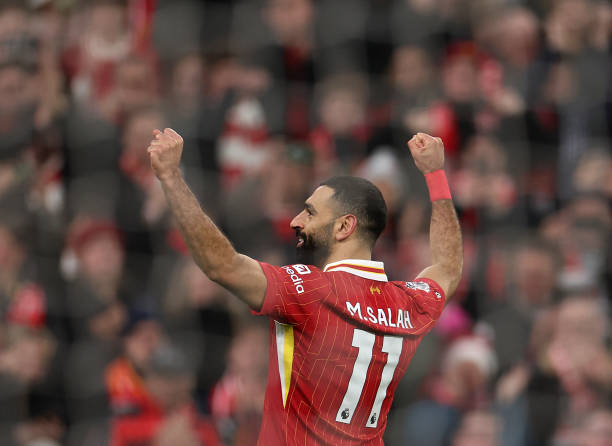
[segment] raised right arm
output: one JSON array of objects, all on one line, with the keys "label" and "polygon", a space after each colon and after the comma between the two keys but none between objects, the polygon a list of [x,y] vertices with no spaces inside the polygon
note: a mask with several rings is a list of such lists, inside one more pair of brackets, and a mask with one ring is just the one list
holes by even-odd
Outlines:
[{"label": "raised right arm", "polygon": [[186,243],[195,262],[210,279],[225,287],[255,310],[259,310],[263,303],[267,285],[267,281],[259,262],[237,252],[231,243],[201,208],[196,198],[185,182],[179,170],[183,141],[181,137],[170,128],[163,131],[155,130],[153,140],[148,149],[152,167],[161,183],[170,208]]}]

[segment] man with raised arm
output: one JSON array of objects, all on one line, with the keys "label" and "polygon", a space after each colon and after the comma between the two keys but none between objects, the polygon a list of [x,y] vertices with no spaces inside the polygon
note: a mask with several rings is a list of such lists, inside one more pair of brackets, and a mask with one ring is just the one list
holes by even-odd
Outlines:
[{"label": "man with raised arm", "polygon": [[148,149],[152,167],[160,181],[177,223],[195,261],[208,277],[225,287],[250,306],[255,314],[270,316],[270,351],[268,380],[259,445],[381,445],[394,392],[420,341],[439,319],[446,300],[456,289],[462,270],[462,246],[460,229],[444,172],[444,149],[442,140],[419,132],[407,144],[418,168],[425,175],[432,203],[430,246],[433,263],[411,281],[388,281],[383,263],[371,260],[372,247],[386,225],[386,207],[380,191],[368,181],[353,177],[335,177],[321,184],[305,202],[304,209],[290,222],[297,235],[297,250],[301,263],[279,267],[256,261],[235,251],[232,245],[204,212],[184,181],[179,170],[183,139],[173,130],[156,131]]}]

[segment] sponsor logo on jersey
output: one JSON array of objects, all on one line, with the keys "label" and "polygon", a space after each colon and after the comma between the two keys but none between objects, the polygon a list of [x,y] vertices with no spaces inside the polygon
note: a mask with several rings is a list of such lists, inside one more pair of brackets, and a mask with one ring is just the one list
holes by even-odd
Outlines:
[{"label": "sponsor logo on jersey", "polygon": [[312,272],[311,271],[307,265],[301,264],[294,264],[296,265],[292,265],[295,270],[298,273],[296,274],[304,275],[309,274]]},{"label": "sponsor logo on jersey", "polygon": [[434,293],[437,298],[440,299],[441,299],[442,296],[441,295],[438,291],[435,291]]},{"label": "sponsor logo on jersey", "polygon": [[419,290],[424,291],[428,293],[430,292],[430,287],[427,283],[423,282],[406,282],[405,284],[407,288],[415,290]]},{"label": "sponsor logo on jersey", "polygon": [[372,294],[376,293],[380,295],[381,293],[381,291],[379,287],[377,286],[371,285],[369,289],[370,293]]},{"label": "sponsor logo on jersey", "polygon": [[[289,276],[294,286],[297,293],[300,294],[304,293],[305,289],[304,290],[303,279],[297,273],[297,271],[288,266],[284,266],[282,267]],[[292,265],[295,266],[305,266],[308,271],[307,275],[311,271],[304,265]]]}]

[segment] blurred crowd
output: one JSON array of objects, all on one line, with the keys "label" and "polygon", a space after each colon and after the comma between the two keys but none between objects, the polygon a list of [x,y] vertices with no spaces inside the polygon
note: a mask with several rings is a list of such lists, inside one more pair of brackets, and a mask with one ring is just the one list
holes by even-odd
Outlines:
[{"label": "blurred crowd", "polygon": [[463,230],[465,249],[464,280],[433,332],[425,338],[397,392],[386,435],[386,445],[453,446],[612,446],[612,356],[610,332],[612,191],[612,3],[601,0],[0,0],[0,443],[4,446],[137,446],[254,445],[259,427],[267,374],[267,324],[199,271],[172,222],[160,187],[150,169],[146,149],[154,128],[172,127],[184,136],[183,173],[204,207],[242,253],[278,265],[292,263],[296,237],[288,225],[316,184],[334,174],[351,174],[369,178],[382,190],[389,209],[389,224],[375,251],[392,280],[411,280],[429,261],[428,238],[429,203],[424,182],[407,153],[405,141],[418,130],[444,138],[447,170]]}]

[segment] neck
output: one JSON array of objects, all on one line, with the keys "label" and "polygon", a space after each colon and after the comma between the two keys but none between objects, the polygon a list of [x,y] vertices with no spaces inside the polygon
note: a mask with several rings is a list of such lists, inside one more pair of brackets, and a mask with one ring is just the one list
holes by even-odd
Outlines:
[{"label": "neck", "polygon": [[347,259],[371,260],[372,256],[371,250],[368,246],[364,246],[362,242],[358,244],[354,243],[344,245],[340,242],[335,250],[334,248],[332,252],[321,266],[321,270],[325,265]]}]

